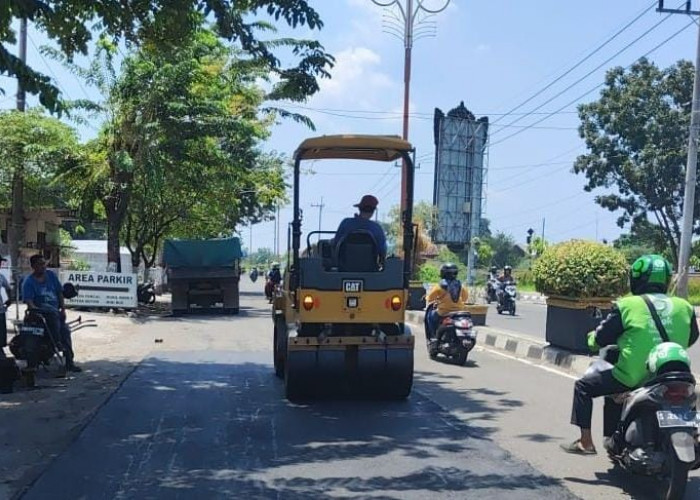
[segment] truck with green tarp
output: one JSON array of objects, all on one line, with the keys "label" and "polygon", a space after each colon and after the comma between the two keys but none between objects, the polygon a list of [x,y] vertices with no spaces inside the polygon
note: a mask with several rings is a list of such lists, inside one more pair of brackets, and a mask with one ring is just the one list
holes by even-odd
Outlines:
[{"label": "truck with green tarp", "polygon": [[237,314],[239,310],[239,294],[240,262],[242,255],[239,238],[225,238],[223,239],[195,240],[166,240],[163,249],[163,259],[172,296],[172,311],[174,315],[202,312],[220,312],[226,314]]}]

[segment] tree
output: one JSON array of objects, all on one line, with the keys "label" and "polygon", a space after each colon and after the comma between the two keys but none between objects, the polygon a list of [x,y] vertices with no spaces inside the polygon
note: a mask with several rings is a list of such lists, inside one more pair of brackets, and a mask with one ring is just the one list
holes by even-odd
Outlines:
[{"label": "tree", "polygon": [[[58,90],[47,76],[26,64],[8,50],[8,45],[17,43],[17,36],[14,29],[17,19],[26,18],[58,45],[61,53],[71,62],[76,54],[86,55],[94,33],[116,42],[121,40],[130,45],[155,45],[162,48],[176,47],[181,39],[200,26],[202,17],[213,18],[220,36],[235,43],[252,58],[266,63],[278,80],[272,92],[276,99],[301,99],[318,91],[317,77],[325,74],[332,59],[316,40],[261,40],[258,36],[260,32],[274,30],[273,25],[260,19],[260,14],[265,14],[275,21],[282,19],[293,28],[305,25],[312,29],[320,29],[323,25],[317,12],[309,6],[307,0],[260,0],[248,1],[226,0],[123,0],[3,0],[0,4],[0,75],[14,76],[28,93],[38,95],[42,104],[53,111],[63,109]],[[274,51],[281,45],[290,46],[297,65],[285,67]]]},{"label": "tree", "polygon": [[[74,130],[56,119],[47,116],[37,109],[26,112],[8,111],[0,113],[0,181],[7,185],[13,184],[22,199],[21,207],[52,207],[56,205],[55,190],[51,190],[51,182],[58,171],[81,164],[83,156]],[[19,243],[11,248],[13,266],[20,266],[20,244],[24,239],[23,214],[19,213],[20,226],[11,228],[17,233],[12,234],[10,240]],[[10,206],[10,200],[7,194],[3,193],[0,204]],[[25,186],[29,196],[24,198]]]},{"label": "tree", "polygon": [[[254,83],[260,70],[246,61],[240,61],[210,30],[202,30],[172,56],[143,50],[128,59],[116,90],[127,103],[134,95],[149,102],[150,120],[146,125],[157,133],[152,134],[149,147],[152,151],[134,171],[126,214],[123,238],[132,255],[133,266],[137,266],[140,258],[148,268],[155,262],[160,243],[167,236],[203,238],[232,234],[240,221],[257,222],[267,217],[284,198],[283,159],[277,155],[257,150],[258,142],[269,135],[270,116],[258,114],[265,93]],[[157,90],[143,92],[142,88],[149,85]],[[237,110],[232,120],[231,109]]]},{"label": "tree", "polygon": [[[432,234],[434,227],[436,208],[431,203],[424,201],[420,201],[414,204],[413,213],[413,222],[418,225],[421,231],[428,235]],[[399,240],[402,228],[401,215],[401,210],[399,205],[393,205],[388,213],[387,220],[384,224],[387,240],[395,245],[400,246]]]},{"label": "tree", "polygon": [[542,255],[549,245],[549,244],[546,240],[539,236],[533,237],[529,246],[530,253],[535,257],[538,257]]},{"label": "tree", "polygon": [[491,260],[491,263],[499,268],[509,265],[515,268],[523,258],[517,249],[515,240],[512,235],[509,235],[499,231],[496,235],[486,240],[493,250],[493,256]]},{"label": "tree", "polygon": [[481,242],[477,251],[477,259],[479,267],[484,268],[489,267],[493,259],[494,255],[493,249],[490,244],[486,241],[481,241]]},{"label": "tree", "polygon": [[630,264],[642,255],[655,253],[665,255],[668,260],[674,260],[671,254],[663,232],[660,226],[653,224],[646,220],[642,220],[637,223],[633,223],[629,233],[620,235],[618,239],[613,242],[613,246],[622,252],[625,256]]},{"label": "tree", "polygon": [[253,253],[248,256],[248,262],[253,265],[266,265],[272,262],[276,258],[272,250],[268,248],[259,248]]},{"label": "tree", "polygon": [[[614,187],[616,192],[599,195],[595,202],[612,211],[621,211],[617,225],[648,226],[650,216],[654,225],[660,229],[673,261],[677,262],[684,193],[684,169],[692,93],[694,69],[690,62],[682,61],[664,70],[645,59],[641,59],[628,70],[619,67],[608,71],[605,80],[605,87],[597,101],[579,106],[580,136],[584,139],[589,152],[577,158],[573,171],[587,177],[586,191]],[[694,230],[698,232],[697,221]]]},{"label": "tree", "polygon": [[[108,117],[99,139],[93,143],[94,161],[90,172],[78,172],[78,178],[88,180],[85,190],[102,203],[107,221],[108,261],[120,269],[119,242],[134,192],[134,179],[159,179],[148,169],[202,166],[202,159],[211,160],[211,174],[235,183],[236,178],[224,176],[231,171],[216,172],[216,167],[234,159],[237,167],[251,170],[261,155],[254,147],[277,117],[289,117],[308,124],[305,118],[278,108],[260,106],[279,99],[302,100],[318,90],[314,77],[326,75],[325,67],[331,64],[331,57],[320,53],[317,42],[290,39],[272,40],[252,52],[235,51],[221,43],[216,33],[204,29],[202,16],[196,16],[200,25],[169,50],[163,50],[162,44],[144,44],[137,54],[126,59],[121,76],[117,75],[112,64],[116,46],[105,39],[100,40],[97,57],[88,70],[71,65],[75,72],[101,89],[105,103],[81,103],[88,109],[102,112]],[[255,84],[258,79],[269,79],[280,71],[280,62],[269,60],[269,47],[291,47],[303,68],[294,75],[285,72],[266,94]],[[277,199],[269,194],[257,196],[240,191],[235,203],[225,204],[231,198],[209,197],[219,203],[204,210],[222,209],[229,217],[229,231],[234,231],[236,221],[231,217],[243,209],[256,211],[261,205],[255,201],[264,199],[268,207]],[[134,249],[135,255],[142,255],[146,243],[140,240]],[[182,217],[169,215],[159,220],[171,224]],[[206,177],[198,177],[200,198],[207,188],[202,182]],[[303,47],[316,47],[316,56],[312,58]],[[188,212],[196,211],[196,206],[188,206]],[[158,245],[151,245],[154,253]],[[222,194],[212,190],[211,195]],[[174,206],[182,207],[181,201]]]}]

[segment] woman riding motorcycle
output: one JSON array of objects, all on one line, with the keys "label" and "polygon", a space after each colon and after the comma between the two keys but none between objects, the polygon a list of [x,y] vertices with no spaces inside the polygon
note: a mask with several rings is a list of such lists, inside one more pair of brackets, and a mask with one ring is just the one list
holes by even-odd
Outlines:
[{"label": "woman riding motorcycle", "polygon": [[[464,306],[468,299],[468,291],[457,278],[458,272],[458,267],[452,263],[446,263],[441,266],[440,271],[441,280],[439,284],[433,287],[429,293],[426,299],[428,306],[428,321],[430,338],[433,338],[442,318],[453,312],[464,310]],[[435,304],[432,308],[431,304]]]}]

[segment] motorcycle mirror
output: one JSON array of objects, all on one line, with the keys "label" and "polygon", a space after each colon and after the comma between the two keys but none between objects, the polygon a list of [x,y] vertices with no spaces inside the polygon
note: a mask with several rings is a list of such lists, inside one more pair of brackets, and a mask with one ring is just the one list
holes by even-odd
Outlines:
[{"label": "motorcycle mirror", "polygon": [[78,289],[71,283],[65,283],[63,286],[63,294],[66,299],[70,299],[75,298],[78,294]]}]

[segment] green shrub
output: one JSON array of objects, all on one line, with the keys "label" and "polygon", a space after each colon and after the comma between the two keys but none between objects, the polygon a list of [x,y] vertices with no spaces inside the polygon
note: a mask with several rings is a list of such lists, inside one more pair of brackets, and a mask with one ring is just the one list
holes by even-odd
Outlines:
[{"label": "green shrub", "polygon": [[418,280],[426,283],[431,283],[440,282],[439,267],[429,263],[427,263],[420,266],[418,274]]},{"label": "green shrub", "polygon": [[624,255],[616,249],[599,243],[576,240],[572,240],[551,247],[534,263],[532,271],[537,291],[546,295],[579,298],[606,297],[617,297],[627,292],[629,265]]}]

